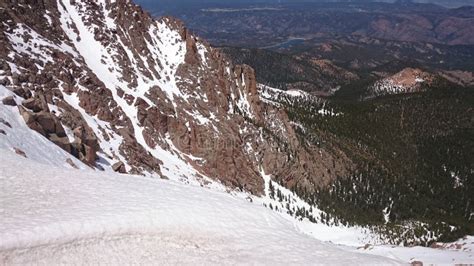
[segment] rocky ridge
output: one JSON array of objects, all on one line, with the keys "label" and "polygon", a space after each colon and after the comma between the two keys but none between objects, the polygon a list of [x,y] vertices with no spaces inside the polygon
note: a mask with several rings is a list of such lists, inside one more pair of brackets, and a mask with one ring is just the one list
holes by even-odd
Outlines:
[{"label": "rocky ridge", "polygon": [[263,173],[270,174],[275,181],[288,188],[303,187],[308,190],[313,190],[348,170],[351,164],[349,160],[335,149],[320,148],[300,141],[285,112],[276,106],[261,100],[253,69],[245,65],[235,65],[186,28],[181,21],[168,17],[155,20],[138,6],[127,0],[23,0],[19,1],[1,1],[0,6],[0,45],[5,48],[0,51],[0,82],[24,100],[18,107],[28,126],[93,168],[128,173],[155,176],[204,185],[217,181],[228,187],[260,195],[264,193]]},{"label": "rocky ridge", "polygon": [[367,94],[366,98],[371,98],[379,96],[386,95],[408,93],[412,93],[424,91],[429,85],[433,83],[435,79],[435,75],[423,71],[419,69],[410,68],[406,68],[401,71],[391,76],[382,79],[376,82],[368,88]]}]

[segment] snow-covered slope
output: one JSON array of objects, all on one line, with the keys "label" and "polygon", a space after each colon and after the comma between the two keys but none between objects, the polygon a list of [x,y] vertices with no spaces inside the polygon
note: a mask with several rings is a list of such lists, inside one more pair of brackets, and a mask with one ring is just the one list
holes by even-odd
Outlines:
[{"label": "snow-covered slope", "polygon": [[[5,150],[15,151],[19,153],[24,153],[25,156],[38,162],[53,166],[69,168],[77,167],[83,169],[88,167],[78,160],[73,156],[60,148],[38,133],[32,130],[28,127],[18,111],[18,107],[4,105],[0,103],[0,149]],[[21,99],[3,86],[0,85],[0,99],[10,96],[14,97],[15,101],[20,102]],[[3,160],[3,151],[0,156]]]},{"label": "snow-covered slope", "polygon": [[379,255],[410,263],[420,262],[426,265],[474,265],[474,237],[468,236],[452,243],[439,244],[435,244],[433,248],[419,247],[381,246],[369,246],[362,248],[360,247],[356,249],[345,247],[349,250],[356,250],[365,254]]},{"label": "snow-covered slope", "polygon": [[[259,93],[254,72],[249,66],[234,65],[221,53],[193,34],[178,20],[166,17],[155,20],[138,6],[127,0],[91,0],[79,1],[57,0],[28,0],[19,6],[9,2],[0,2],[0,16],[4,21],[0,26],[0,43],[6,44],[0,54],[0,83],[16,94],[18,107],[7,107],[13,110],[19,109],[23,117],[28,117],[26,126],[43,134],[43,139],[54,140],[85,164],[98,170],[143,175],[155,178],[164,178],[191,184],[247,193],[259,197],[264,195],[264,177],[259,173],[263,172],[287,189],[303,185],[310,192],[330,183],[331,179],[344,174],[348,168],[338,152],[300,142],[293,124],[283,110]],[[54,120],[60,130],[43,130],[52,126],[37,118],[46,114],[50,120]],[[288,97],[305,99],[309,95],[299,92],[285,93]],[[59,164],[63,164],[64,158],[57,158]],[[268,97],[280,95],[274,91]],[[331,114],[323,108],[318,111]],[[31,7],[37,3],[37,10]]]},{"label": "snow-covered slope", "polygon": [[[310,206],[289,190],[303,187],[312,194],[318,187],[328,185],[333,178],[347,174],[348,162],[340,151],[300,142],[295,130],[305,130],[291,120],[275,101],[280,98],[307,100],[309,95],[295,91],[289,93],[273,90],[259,95],[255,74],[251,67],[234,65],[204,41],[190,33],[179,20],[167,17],[155,20],[130,0],[26,0],[19,4],[14,1],[0,1],[0,44],[0,82],[2,94],[0,100],[14,92],[17,106],[5,106],[0,103],[0,114],[9,125],[0,122],[0,140],[1,156],[13,150],[49,167],[72,168],[76,167],[143,175],[153,178],[165,178],[185,183],[225,190],[254,199],[254,203],[278,206],[281,213],[300,213],[302,208],[312,208],[314,221],[322,221],[317,206]],[[319,237],[325,232],[323,239],[346,243],[364,244],[367,236],[359,230],[332,227],[330,231],[319,223],[306,226],[313,236]],[[268,190],[270,181],[284,193],[289,207],[271,197]],[[328,116],[340,115],[322,103],[314,106],[316,113]],[[69,154],[47,140],[53,140]],[[10,204],[2,201],[1,208]]]},{"label": "snow-covered slope", "polygon": [[[29,130],[19,113],[18,108],[0,104],[0,127],[6,134],[0,134],[0,229],[0,260],[8,264],[12,262],[61,262],[147,262],[162,260],[179,263],[211,262],[216,263],[220,260],[239,263],[250,262],[241,260],[238,256],[207,254],[216,250],[220,251],[225,248],[213,243],[229,242],[229,237],[238,237],[241,241],[235,241],[225,252],[234,253],[233,247],[246,252],[257,252],[248,258],[253,262],[266,263],[264,252],[274,252],[290,258],[301,256],[299,263],[325,254],[331,258],[320,261],[333,264],[333,255],[354,252],[384,256],[405,262],[420,261],[427,263],[467,263],[473,260],[473,237],[447,245],[441,245],[436,249],[416,247],[371,246],[360,248],[367,244],[375,242],[371,233],[364,228],[327,225],[321,222],[321,211],[300,199],[297,195],[273,181],[262,171],[265,182],[265,197],[252,197],[252,203],[245,200],[249,195],[241,193],[224,194],[205,189],[182,186],[171,181],[162,181],[140,177],[94,173],[91,169],[36,132]],[[314,247],[323,249],[316,255],[303,255],[307,247],[297,252],[281,249],[289,245],[296,249],[314,241]],[[314,223],[296,213],[300,210],[310,211],[318,223]],[[68,172],[73,166],[66,162],[70,158],[78,167],[89,170]],[[183,250],[191,256],[177,259],[175,249]],[[0,86],[0,97],[14,96],[10,91]],[[327,241],[338,244],[338,248],[346,250],[342,253],[331,244],[325,244],[318,241]],[[260,244],[249,236],[269,238]],[[16,149],[22,151],[28,159],[13,153]],[[278,191],[286,200],[282,202],[278,199]],[[183,235],[173,235],[175,229]],[[343,258],[338,263],[347,263]],[[254,241],[250,245],[244,241]],[[155,254],[149,258],[145,254]],[[275,212],[269,211],[271,205]],[[270,192],[271,185],[275,193]],[[158,251],[167,250],[166,254]],[[22,100],[15,96],[17,102]]]},{"label": "snow-covered slope", "polygon": [[67,170],[43,165],[5,150],[1,150],[2,158],[0,162],[0,260],[3,264],[98,263],[145,263],[160,262],[186,264],[202,263],[211,264],[288,264],[354,264],[364,265],[397,264],[397,262],[379,257],[351,252],[323,243],[297,232],[292,223],[264,208],[226,194],[207,189],[183,185],[168,181],[112,174],[102,174],[87,170]]}]

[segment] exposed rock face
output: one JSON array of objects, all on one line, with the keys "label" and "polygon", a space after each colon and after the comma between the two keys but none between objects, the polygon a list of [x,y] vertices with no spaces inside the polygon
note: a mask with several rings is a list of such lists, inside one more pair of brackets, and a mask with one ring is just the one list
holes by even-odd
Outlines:
[{"label": "exposed rock face", "polygon": [[39,112],[42,110],[43,110],[41,102],[36,98],[31,98],[24,100],[22,103],[22,105],[28,109],[29,109],[34,112]]},{"label": "exposed rock face", "polygon": [[5,105],[14,106],[16,106],[16,103],[13,96],[7,96],[9,97],[4,97],[6,98],[2,99],[2,103]]},{"label": "exposed rock face", "polygon": [[126,172],[125,164],[122,162],[119,162],[115,163],[112,167],[112,169],[116,172],[120,173],[125,174]]},{"label": "exposed rock face", "polygon": [[81,1],[57,0],[23,0],[23,6],[13,1],[0,2],[0,45],[5,48],[0,51],[0,81],[24,100],[19,109],[28,126],[89,165],[101,169],[105,167],[117,172],[149,175],[204,184],[212,180],[259,195],[264,192],[264,182],[261,173],[270,174],[284,186],[306,185],[310,190],[329,182],[337,173],[326,175],[333,154],[322,149],[301,144],[286,114],[275,106],[261,101],[253,69],[245,65],[234,65],[206,43],[192,34],[178,20],[168,17],[156,21],[130,1],[91,0]]},{"label": "exposed rock face", "polygon": [[49,139],[58,146],[62,148],[64,150],[70,153],[72,153],[72,147],[67,137],[61,137],[54,133],[49,135]]}]

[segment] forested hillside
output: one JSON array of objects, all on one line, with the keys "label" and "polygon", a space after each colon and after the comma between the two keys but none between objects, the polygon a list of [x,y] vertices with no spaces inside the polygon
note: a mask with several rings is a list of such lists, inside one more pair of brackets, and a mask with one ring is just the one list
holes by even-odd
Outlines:
[{"label": "forested hillside", "polygon": [[325,109],[333,110],[330,115],[316,111],[315,105],[303,99],[292,101],[282,100],[292,120],[302,125],[299,136],[307,142],[322,146],[336,146],[347,153],[356,166],[351,175],[338,177],[328,188],[321,189],[316,193],[310,193],[301,186],[294,187],[298,193],[330,214],[326,219],[328,223],[335,219],[337,223],[352,225],[367,225],[391,238],[393,242],[409,244],[418,241],[428,246],[436,236],[444,240],[451,240],[474,232],[474,156],[474,90],[470,88],[461,88],[445,81],[422,93],[387,96],[366,101],[350,101],[334,98],[324,103]]}]

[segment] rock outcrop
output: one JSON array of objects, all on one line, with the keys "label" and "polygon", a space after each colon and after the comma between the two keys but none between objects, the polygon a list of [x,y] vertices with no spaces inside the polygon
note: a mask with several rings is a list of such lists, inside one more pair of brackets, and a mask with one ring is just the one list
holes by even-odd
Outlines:
[{"label": "rock outcrop", "polygon": [[429,86],[435,79],[435,75],[422,71],[424,70],[410,68],[406,68],[401,71],[389,77],[380,80],[376,82],[371,86],[370,86],[366,97],[371,98],[384,95],[395,94],[411,93],[420,92],[426,90]]},{"label": "rock outcrop", "polygon": [[7,96],[9,97],[4,97],[6,98],[2,99],[2,103],[5,105],[14,106],[16,106],[16,102],[13,96]]},{"label": "rock outcrop", "polygon": [[23,0],[21,6],[14,1],[1,1],[0,6],[0,46],[0,81],[24,100],[19,109],[28,126],[92,167],[124,173],[140,174],[206,184],[212,180],[234,189],[238,188],[256,195],[264,194],[263,172],[270,175],[284,186],[305,185],[309,191],[326,184],[339,173],[328,174],[327,169],[333,165],[333,152],[301,144],[287,116],[278,106],[262,102],[253,69],[245,65],[234,65],[219,52],[185,28],[181,21],[167,16],[156,21],[139,7],[127,0],[92,0],[80,1],[58,0]]},{"label": "rock outcrop", "polygon": [[113,165],[112,164],[112,169],[116,172],[120,173],[125,174],[126,172],[125,164],[122,162],[118,162]]}]

